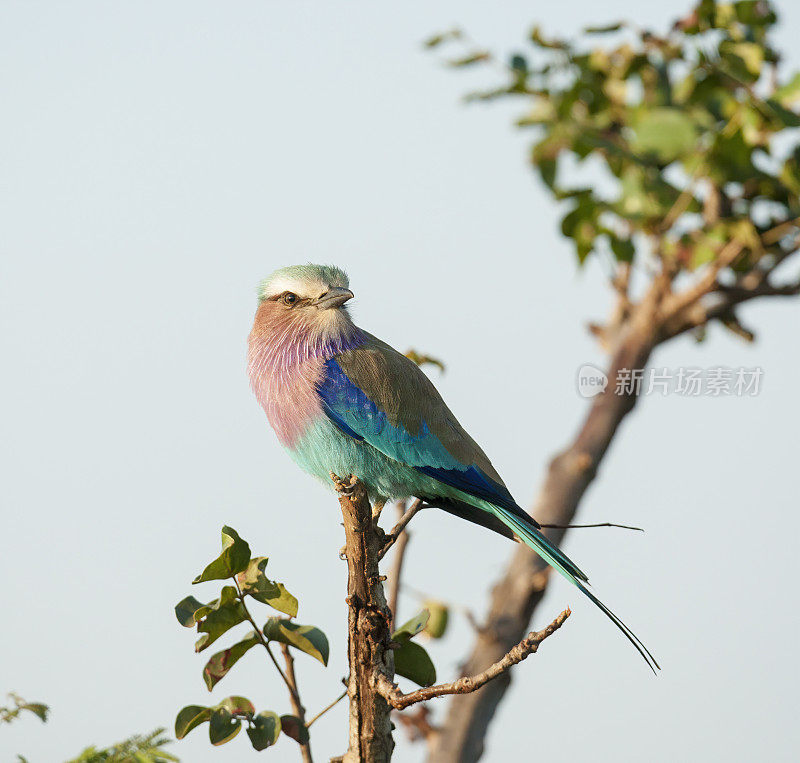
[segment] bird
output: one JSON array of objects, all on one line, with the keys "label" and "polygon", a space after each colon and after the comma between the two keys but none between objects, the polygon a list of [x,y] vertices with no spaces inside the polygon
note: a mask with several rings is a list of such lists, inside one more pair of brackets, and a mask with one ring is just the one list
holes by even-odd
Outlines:
[{"label": "bird", "polygon": [[654,672],[659,664],[638,637],[589,588],[588,576],[541,531],[541,526],[517,504],[486,454],[456,419],[426,374],[411,359],[356,325],[350,317],[348,302],[354,297],[346,272],[333,265],[303,264],[280,268],[259,283],[257,309],[248,341],[248,373],[251,387],[280,442],[300,468],[333,488],[331,474],[358,477],[374,505],[381,506],[388,500],[414,498],[527,545],[585,595],[618,627]]}]

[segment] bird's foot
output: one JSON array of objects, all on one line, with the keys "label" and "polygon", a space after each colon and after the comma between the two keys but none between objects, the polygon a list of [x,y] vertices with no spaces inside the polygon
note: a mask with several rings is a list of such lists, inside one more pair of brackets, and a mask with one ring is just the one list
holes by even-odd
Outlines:
[{"label": "bird's foot", "polygon": [[349,497],[353,495],[357,482],[357,478],[352,474],[345,478],[341,478],[331,471],[329,474],[334,484],[336,491],[342,495]]}]

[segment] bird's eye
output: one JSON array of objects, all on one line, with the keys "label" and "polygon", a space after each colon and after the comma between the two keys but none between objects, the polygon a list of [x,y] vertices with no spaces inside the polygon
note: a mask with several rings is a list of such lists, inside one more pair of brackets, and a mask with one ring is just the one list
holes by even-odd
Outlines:
[{"label": "bird's eye", "polygon": [[282,300],[286,305],[290,306],[296,303],[298,298],[295,294],[290,292],[286,292],[283,296]]}]

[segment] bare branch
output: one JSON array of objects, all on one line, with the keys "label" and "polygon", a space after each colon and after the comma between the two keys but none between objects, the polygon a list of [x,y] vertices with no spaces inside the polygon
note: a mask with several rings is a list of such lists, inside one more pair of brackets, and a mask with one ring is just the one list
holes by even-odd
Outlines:
[{"label": "bare branch", "polygon": [[347,696],[347,691],[345,690],[335,699],[321,710],[315,715],[306,723],[306,727],[308,728],[321,717],[336,706],[343,698]]},{"label": "bare branch", "polygon": [[499,676],[537,651],[540,644],[547,638],[557,631],[570,615],[571,611],[568,607],[558,615],[554,621],[543,630],[530,633],[499,660],[477,675],[462,677],[450,683],[424,687],[408,694],[404,693],[382,673],[376,673],[374,677],[376,690],[396,709],[401,710],[415,704],[441,696],[472,693]]},{"label": "bare branch", "polygon": [[[395,551],[392,560],[392,567],[389,576],[389,587],[388,604],[392,617],[392,623],[397,622],[397,612],[400,584],[405,553],[410,536],[408,529],[404,528],[397,539]],[[402,522],[407,511],[405,502],[399,502],[397,505],[399,516],[399,521]]]},{"label": "bare branch", "polygon": [[381,549],[378,555],[378,560],[381,560],[389,550],[401,536],[402,532],[411,520],[423,507],[423,503],[421,499],[415,499],[411,505],[392,529],[388,536],[385,544]]},{"label": "bare branch", "polygon": [[[580,430],[569,445],[551,460],[544,483],[531,513],[540,522],[564,525],[571,523],[583,496],[595,477],[599,466],[621,422],[634,407],[638,397],[632,394],[619,395],[614,392],[621,369],[644,368],[658,339],[657,317],[663,299],[669,292],[669,277],[665,274],[657,274],[647,293],[632,311],[616,344],[607,373],[609,384],[605,392],[595,397]],[[492,590],[490,606],[465,663],[467,673],[478,673],[503,657],[526,633],[534,610],[543,598],[549,578],[547,563],[521,544],[514,553],[506,570]],[[467,763],[478,760],[482,754],[488,726],[510,683],[508,673],[499,677],[477,692],[454,696],[448,708],[447,715],[428,760],[438,763]],[[551,528],[545,532],[554,543],[559,544],[565,531]]]},{"label": "bare branch", "polygon": [[[293,712],[299,720],[301,725],[307,727],[305,719],[305,709],[299,699],[299,691],[294,668],[294,659],[287,644],[281,643],[281,649],[286,667],[286,676],[293,689],[290,693],[290,698]],[[313,763],[310,745],[310,740],[304,743],[299,741],[303,763]]]},{"label": "bare branch", "polygon": [[264,636],[262,631],[249,611],[247,607],[245,594],[242,591],[237,578],[233,575],[232,579],[237,591],[237,597],[239,600],[246,618],[253,627],[257,638],[260,644],[264,647],[272,662],[288,689],[292,703],[301,706],[301,702],[296,687],[296,683],[290,680],[279,664],[272,651],[267,640]]},{"label": "bare branch", "polygon": [[682,310],[696,302],[715,288],[717,284],[717,278],[720,272],[734,263],[741,253],[745,243],[738,239],[733,239],[723,246],[719,253],[706,269],[696,283],[684,291],[673,296],[664,306],[664,320],[668,320]]}]

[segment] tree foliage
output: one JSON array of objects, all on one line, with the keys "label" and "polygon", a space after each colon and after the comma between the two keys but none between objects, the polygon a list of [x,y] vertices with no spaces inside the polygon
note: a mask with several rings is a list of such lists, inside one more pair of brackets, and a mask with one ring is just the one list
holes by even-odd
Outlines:
[{"label": "tree foliage", "polygon": [[[528,36],[532,50],[510,56],[507,84],[470,97],[487,100],[510,96],[528,105],[517,125],[533,132],[530,159],[543,183],[564,206],[560,230],[571,240],[580,263],[592,256],[608,256],[619,262],[642,264],[653,257],[675,273],[694,270],[719,258],[728,243],[737,242],[737,251],[728,266],[737,274],[747,273],[764,261],[778,261],[794,249],[800,205],[800,146],[792,128],[799,127],[800,74],[782,78],[777,67],[780,58],[769,37],[778,17],[769,3],[761,0],[720,3],[704,0],[662,36],[625,21],[588,29],[580,42],[548,37],[537,27]],[[584,184],[572,182],[580,164],[590,160],[601,181]],[[452,32],[429,41],[437,45],[460,36]],[[472,63],[473,56],[462,56],[454,64]],[[598,36],[611,36],[612,43],[593,42]]]},{"label": "tree foliage", "polygon": [[171,763],[178,762],[178,758],[164,750],[163,747],[171,741],[165,735],[165,729],[161,728],[145,735],[135,735],[108,748],[98,749],[94,746],[85,749],[78,757],[72,759],[67,763]]},{"label": "tree foliage", "polygon": [[[254,627],[237,641],[210,657],[203,670],[203,678],[210,692],[252,648],[260,645],[266,650],[299,705],[296,682],[280,669],[271,649],[271,644],[283,645],[307,654],[327,666],[329,651],[327,636],[317,627],[293,622],[298,610],[298,600],[281,584],[266,577],[267,557],[252,557],[249,545],[231,527],[222,528],[222,552],[193,580],[195,584],[213,581],[229,581],[233,584],[224,585],[218,597],[205,604],[192,596],[187,596],[175,606],[175,615],[183,627],[195,628],[200,635],[195,645],[195,652],[203,651],[238,625],[246,622]],[[302,745],[308,743],[308,725],[303,717],[291,714],[280,715],[270,710],[257,711],[251,700],[240,696],[229,696],[214,705],[189,705],[181,709],[175,721],[175,734],[179,740],[199,726],[207,723],[210,742],[214,745],[225,744],[238,735],[244,722],[251,745],[257,750],[264,750],[277,742],[282,732]],[[269,617],[260,628],[247,606],[253,602],[268,605],[285,617]]]},{"label": "tree foliage", "polygon": [[12,703],[8,706],[0,706],[0,723],[10,723],[18,719],[23,712],[30,713],[39,718],[42,722],[46,722],[50,708],[47,704],[36,702],[28,702],[14,692],[10,692],[8,695]]}]

